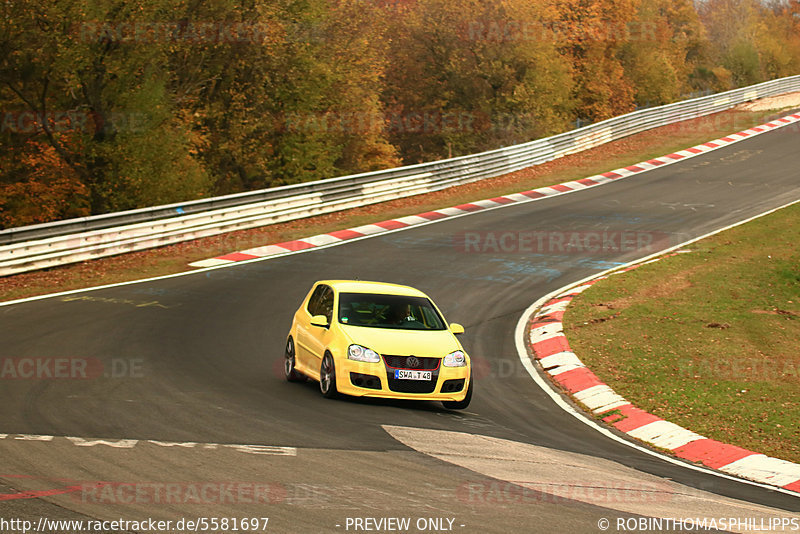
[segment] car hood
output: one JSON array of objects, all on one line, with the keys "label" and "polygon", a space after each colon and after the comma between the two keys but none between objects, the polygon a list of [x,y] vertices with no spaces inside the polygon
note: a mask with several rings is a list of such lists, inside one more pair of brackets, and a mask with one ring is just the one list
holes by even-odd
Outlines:
[{"label": "car hood", "polygon": [[341,325],[343,332],[355,343],[371,349],[382,355],[412,355],[426,357],[442,357],[461,348],[455,337],[449,330],[425,331],[363,327],[348,325]]}]

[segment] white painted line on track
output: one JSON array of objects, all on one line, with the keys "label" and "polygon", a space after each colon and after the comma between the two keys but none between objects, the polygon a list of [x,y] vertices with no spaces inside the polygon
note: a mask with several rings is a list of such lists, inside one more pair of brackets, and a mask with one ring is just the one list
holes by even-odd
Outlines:
[{"label": "white painted line on track", "polygon": [[150,445],[165,448],[201,449],[208,450],[228,449],[248,454],[284,456],[297,456],[297,449],[293,447],[247,444],[233,444],[161,441],[155,440],[123,439],[91,438],[64,436],[20,434],[0,434],[0,441],[18,441],[59,442],[64,441],[78,447],[95,447],[100,446],[121,449],[132,449],[143,446]]}]

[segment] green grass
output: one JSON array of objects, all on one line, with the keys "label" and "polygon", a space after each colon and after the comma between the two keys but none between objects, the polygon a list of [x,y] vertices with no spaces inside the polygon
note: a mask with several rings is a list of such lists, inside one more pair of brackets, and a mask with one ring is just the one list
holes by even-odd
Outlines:
[{"label": "green grass", "polygon": [[690,253],[676,255],[600,282],[574,300],[565,317],[565,326],[572,349],[604,381],[638,407],[711,438],[795,462],[800,462],[800,205],[795,205],[688,246]]}]

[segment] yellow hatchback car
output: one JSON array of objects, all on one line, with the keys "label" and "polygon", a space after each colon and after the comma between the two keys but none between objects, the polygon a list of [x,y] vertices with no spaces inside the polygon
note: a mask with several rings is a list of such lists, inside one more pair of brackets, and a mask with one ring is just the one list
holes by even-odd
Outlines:
[{"label": "yellow hatchback car", "polygon": [[341,394],[360,396],[441,401],[447,409],[465,409],[469,404],[474,390],[470,360],[454,334],[463,334],[464,328],[457,323],[447,324],[441,313],[428,296],[416,289],[405,286],[376,282],[331,280],[316,282],[294,316],[285,351],[285,376],[288,381],[300,381],[310,378],[319,382],[322,394],[329,398]]}]

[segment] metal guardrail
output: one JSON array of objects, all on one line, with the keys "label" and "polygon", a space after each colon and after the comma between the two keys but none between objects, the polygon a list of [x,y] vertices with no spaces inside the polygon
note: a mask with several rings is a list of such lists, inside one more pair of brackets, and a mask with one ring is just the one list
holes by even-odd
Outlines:
[{"label": "metal guardrail", "polygon": [[800,76],[793,76],[727,92],[637,111],[554,136],[496,150],[433,162],[181,203],[10,229],[0,231],[0,276],[166,245],[243,229],[251,228],[434,191],[508,173],[552,160],[650,129],[727,110],[741,103],[761,98],[800,90]]}]

